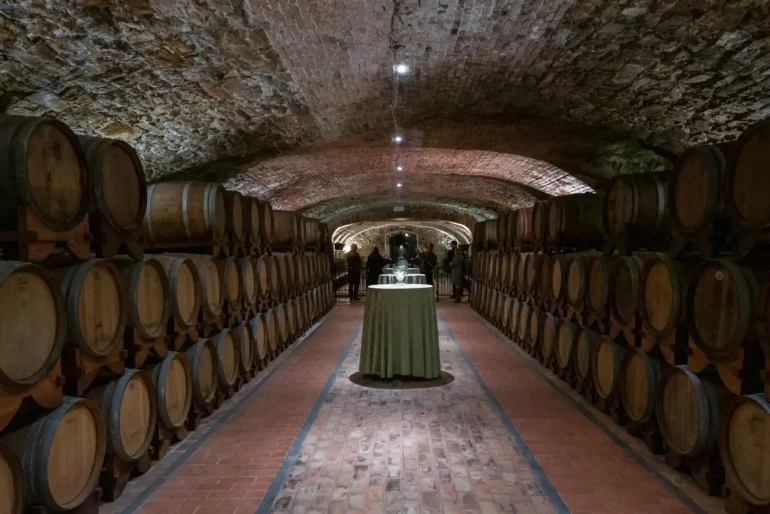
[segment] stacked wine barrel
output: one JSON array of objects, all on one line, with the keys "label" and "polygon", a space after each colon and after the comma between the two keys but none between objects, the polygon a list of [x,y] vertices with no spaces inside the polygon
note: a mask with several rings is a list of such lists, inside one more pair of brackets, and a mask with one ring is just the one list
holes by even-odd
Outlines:
[{"label": "stacked wine barrel", "polygon": [[[322,249],[328,230],[313,220],[301,218],[303,246],[293,246],[291,254],[272,254],[273,235],[277,234],[271,204],[224,190],[220,184],[193,182],[164,182],[147,186],[141,162],[131,146],[121,141],[76,136],[63,124],[54,120],[5,116],[0,121],[0,230],[15,233],[24,223],[38,234],[32,242],[4,240],[0,262],[0,513],[15,514],[29,510],[64,511],[96,506],[98,491],[106,502],[118,498],[132,475],[148,470],[152,459],[163,458],[171,444],[193,429],[308,329],[333,305],[328,255],[306,251]],[[32,187],[41,180],[52,187]]]},{"label": "stacked wine barrel", "polygon": [[770,307],[769,245],[770,209],[766,200],[770,187],[765,163],[770,153],[770,124],[766,122],[752,127],[734,144],[690,148],[680,156],[670,173],[621,176],[607,185],[605,196],[572,195],[550,199],[475,227],[471,306],[510,338],[631,433],[640,436],[652,452],[665,454],[667,464],[690,474],[697,485],[710,494],[726,496],[729,504],[756,514],[770,508],[770,489],[764,470],[770,468],[770,451],[767,445],[770,423],[770,394],[764,383],[770,349],[770,331],[766,321]]}]

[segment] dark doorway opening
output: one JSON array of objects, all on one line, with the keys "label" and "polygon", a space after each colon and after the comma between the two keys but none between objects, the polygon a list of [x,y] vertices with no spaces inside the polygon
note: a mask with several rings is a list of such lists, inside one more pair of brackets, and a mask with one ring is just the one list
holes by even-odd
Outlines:
[{"label": "dark doorway opening", "polygon": [[402,247],[404,250],[404,255],[408,262],[413,263],[417,262],[419,259],[418,255],[417,238],[416,234],[405,232],[401,232],[392,235],[390,239],[390,255],[394,262],[398,257]]}]

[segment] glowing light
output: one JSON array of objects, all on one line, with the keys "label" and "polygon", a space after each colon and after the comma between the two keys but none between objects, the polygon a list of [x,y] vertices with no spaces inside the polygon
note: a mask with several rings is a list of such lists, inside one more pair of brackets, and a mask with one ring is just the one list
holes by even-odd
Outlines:
[{"label": "glowing light", "polygon": [[346,244],[343,249],[343,252],[347,253],[347,252],[351,251],[351,246],[350,244]]},{"label": "glowing light", "polygon": [[402,187],[402,185],[403,184],[399,183],[398,182],[397,187],[401,188],[399,187]]},{"label": "glowing light", "polygon": [[409,67],[407,64],[403,63],[399,63],[398,65],[394,66],[394,70],[397,74],[402,75],[406,75],[409,71]]},{"label": "glowing light", "polygon": [[403,171],[403,166],[399,165],[400,166],[397,166],[396,170],[399,171]]},{"label": "glowing light", "polygon": [[393,138],[393,141],[398,144],[399,142],[400,144],[403,140],[402,136],[398,135]]}]

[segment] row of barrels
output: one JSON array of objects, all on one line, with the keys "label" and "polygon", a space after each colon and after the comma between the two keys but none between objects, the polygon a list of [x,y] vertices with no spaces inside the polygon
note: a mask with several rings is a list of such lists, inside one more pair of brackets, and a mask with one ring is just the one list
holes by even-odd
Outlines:
[{"label": "row of barrels", "polygon": [[[130,469],[147,456],[162,434],[175,434],[178,440],[198,424],[191,424],[191,417],[211,413],[244,384],[332,307],[334,300],[331,284],[327,283],[257,315],[234,327],[225,329],[210,337],[191,342],[180,352],[170,352],[160,361],[140,369],[129,369],[122,375],[93,388],[83,397],[64,396],[58,407],[22,426],[13,425],[0,435],[0,513],[20,514],[26,506],[40,506],[57,511],[75,509],[92,497],[102,475],[113,473],[114,469],[105,469],[105,462],[112,461]],[[114,500],[126,486],[124,481],[116,490],[103,491],[106,500]]]},{"label": "row of barrels", "polygon": [[98,259],[59,266],[49,262],[46,268],[34,264],[0,261],[0,384],[12,388],[33,385],[48,376],[59,361],[64,347],[71,346],[94,359],[107,357],[123,344],[125,327],[133,327],[146,341],[165,336],[170,320],[176,329],[186,330],[197,325],[202,314],[210,318],[226,313],[243,317],[327,282],[330,272],[328,259],[322,254],[278,254],[255,257],[219,259],[202,255],[178,255],[162,254],[136,262],[126,258]]},{"label": "row of barrels", "polygon": [[765,120],[748,128],[737,141],[689,148],[679,156],[670,172],[633,174],[617,177],[608,183],[602,194],[585,193],[555,197],[537,202],[532,206],[504,212],[497,219],[478,223],[474,232],[474,249],[480,251],[526,249],[558,250],[562,248],[597,249],[607,245],[621,249],[622,253],[640,249],[658,250],[665,249],[676,255],[691,249],[705,258],[732,253],[742,259],[760,244],[765,246],[770,236],[770,209],[765,202],[770,189],[764,163],[770,156],[770,120]]},{"label": "row of barrels", "polygon": [[658,344],[672,364],[674,359],[674,346],[677,332],[686,334],[688,361],[692,369],[702,369],[710,363],[714,364],[735,393],[754,392],[748,363],[758,374],[764,363],[750,357],[770,352],[770,328],[765,321],[770,311],[770,278],[764,270],[739,264],[727,259],[705,260],[673,258],[661,253],[638,253],[623,257],[607,257],[598,252],[551,255],[541,253],[502,254],[488,253],[476,254],[473,268],[476,281],[563,315],[574,313],[589,323],[593,320],[608,331],[624,329],[631,334],[639,333],[647,348]]},{"label": "row of barrels", "polygon": [[[111,257],[120,247],[121,240],[155,248],[193,246],[216,243],[243,249],[247,253],[268,251],[274,243],[278,249],[318,251],[320,243],[328,237],[327,226],[288,210],[274,213],[270,204],[234,191],[226,191],[221,184],[189,181],[168,181],[147,185],[141,159],[128,143],[118,140],[77,136],[65,124],[53,119],[16,116],[1,116],[0,124],[0,230],[11,232],[35,229],[49,231],[42,239],[56,239],[56,233],[61,233],[63,242],[74,236],[66,232],[84,224],[92,234],[93,253],[101,257]],[[110,246],[113,254],[103,255],[106,241],[114,239],[119,243]]]}]

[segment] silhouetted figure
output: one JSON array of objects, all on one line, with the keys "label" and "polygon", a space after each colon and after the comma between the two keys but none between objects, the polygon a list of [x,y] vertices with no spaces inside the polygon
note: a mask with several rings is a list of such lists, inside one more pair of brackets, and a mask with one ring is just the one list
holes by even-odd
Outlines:
[{"label": "silhouetted figure", "polygon": [[433,286],[433,275],[438,263],[437,256],[433,252],[434,244],[429,243],[426,251],[422,254],[420,268],[422,273],[425,274],[427,284]]},{"label": "silhouetted figure", "polygon": [[360,300],[358,296],[361,277],[362,260],[358,252],[358,248],[356,244],[352,244],[351,249],[346,255],[347,266],[348,270],[349,290],[350,301],[352,302]]},{"label": "silhouetted figure", "polygon": [[464,260],[462,251],[456,250],[453,255],[453,259],[450,263],[451,273],[451,279],[453,291],[453,298],[456,303],[460,303],[462,299],[464,276]]},{"label": "silhouetted figure", "polygon": [[370,255],[368,256],[366,266],[366,281],[367,287],[371,285],[376,285],[378,282],[378,277],[382,274],[382,270],[386,263],[386,261],[381,255],[378,247],[375,247]]},{"label": "silhouetted figure", "polygon": [[457,241],[452,241],[450,244],[450,248],[447,253],[446,257],[443,262],[443,268],[446,273],[451,273],[451,263],[454,257],[456,251],[458,247]]}]

